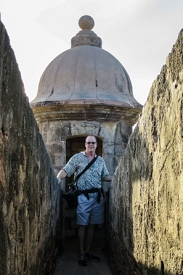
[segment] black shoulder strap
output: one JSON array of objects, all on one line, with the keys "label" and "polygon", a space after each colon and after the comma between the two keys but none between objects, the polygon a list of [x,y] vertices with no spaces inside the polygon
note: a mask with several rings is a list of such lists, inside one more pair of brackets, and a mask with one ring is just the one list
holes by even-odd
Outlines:
[{"label": "black shoulder strap", "polygon": [[95,156],[91,162],[89,162],[89,163],[83,170],[81,173],[76,176],[75,181],[77,181],[82,174],[88,169],[89,169],[89,168],[96,160],[98,156],[97,154],[96,157]]}]

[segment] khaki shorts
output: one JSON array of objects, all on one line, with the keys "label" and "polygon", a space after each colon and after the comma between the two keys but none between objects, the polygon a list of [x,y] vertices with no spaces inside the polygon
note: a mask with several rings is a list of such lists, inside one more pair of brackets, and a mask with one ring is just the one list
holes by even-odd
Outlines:
[{"label": "khaki shorts", "polygon": [[104,200],[103,196],[101,196],[100,201],[100,203],[97,202],[97,198],[90,197],[88,201],[87,197],[83,194],[82,194],[78,196],[78,205],[76,209],[77,218],[77,222],[75,222],[79,225],[97,224],[101,224],[104,223]]}]

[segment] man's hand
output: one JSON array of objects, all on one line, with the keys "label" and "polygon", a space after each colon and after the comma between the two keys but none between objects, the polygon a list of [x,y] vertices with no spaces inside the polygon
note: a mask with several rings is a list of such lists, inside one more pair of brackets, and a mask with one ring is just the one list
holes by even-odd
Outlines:
[{"label": "man's hand", "polygon": [[58,173],[57,177],[58,181],[58,184],[61,184],[63,179],[67,176],[67,174],[63,169]]}]

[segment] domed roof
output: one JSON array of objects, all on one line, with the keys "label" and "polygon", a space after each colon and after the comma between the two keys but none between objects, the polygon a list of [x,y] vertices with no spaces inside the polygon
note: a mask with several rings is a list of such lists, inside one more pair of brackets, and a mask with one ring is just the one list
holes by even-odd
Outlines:
[{"label": "domed roof", "polygon": [[[136,116],[141,110],[142,106],[137,102],[133,96],[131,81],[126,71],[119,61],[111,54],[101,48],[101,40],[91,29],[93,28],[94,24],[93,18],[89,16],[82,16],[79,21],[79,25],[82,30],[71,40],[71,49],[68,50],[62,53],[53,60],[44,71],[39,84],[37,96],[31,103],[34,113],[39,113],[38,116],[40,116],[40,111],[37,107],[46,106],[57,106],[57,112],[60,106],[62,110],[62,117],[59,114],[59,119],[66,118],[63,114],[68,107],[79,114],[83,117],[83,111],[85,114],[85,119],[92,119],[93,117],[88,110],[97,107],[98,111],[97,115],[98,119],[102,118],[105,109],[109,108],[109,115],[112,120],[112,116],[110,114],[112,110],[115,117],[114,107],[118,108],[118,120],[119,118],[119,112],[124,117],[125,112],[130,113],[126,110],[129,109],[131,115]],[[67,110],[66,114],[69,120],[71,118]],[[56,113],[53,117],[56,118]]]}]

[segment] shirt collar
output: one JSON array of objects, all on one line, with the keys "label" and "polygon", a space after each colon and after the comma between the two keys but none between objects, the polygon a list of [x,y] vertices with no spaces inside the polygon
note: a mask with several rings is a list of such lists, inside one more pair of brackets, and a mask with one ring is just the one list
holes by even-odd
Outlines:
[{"label": "shirt collar", "polygon": [[[79,153],[83,153],[82,154],[88,157],[86,154],[86,151],[82,151]],[[96,158],[96,154],[95,152],[95,156]]]}]

